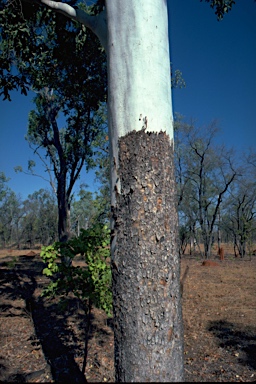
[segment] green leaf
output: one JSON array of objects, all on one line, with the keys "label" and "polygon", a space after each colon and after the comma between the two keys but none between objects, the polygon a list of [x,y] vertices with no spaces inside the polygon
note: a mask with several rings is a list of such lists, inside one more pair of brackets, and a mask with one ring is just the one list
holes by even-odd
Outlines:
[{"label": "green leaf", "polygon": [[43,270],[43,274],[47,276],[52,276],[53,274],[51,270],[47,268],[44,268]]}]

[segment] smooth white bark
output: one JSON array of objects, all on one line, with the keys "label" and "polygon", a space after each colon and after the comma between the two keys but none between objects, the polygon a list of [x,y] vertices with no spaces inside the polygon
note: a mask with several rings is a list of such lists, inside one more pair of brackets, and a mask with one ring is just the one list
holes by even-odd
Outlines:
[{"label": "smooth white bark", "polygon": [[119,137],[124,135],[133,130],[140,130],[144,128],[148,131],[165,131],[173,139],[171,90],[171,80],[169,50],[167,4],[166,0],[106,0],[108,33],[108,65],[109,69],[108,78],[109,95],[108,103],[111,132]]},{"label": "smooth white bark", "polygon": [[173,121],[171,91],[171,76],[169,52],[168,21],[167,4],[166,0],[106,0],[108,36],[108,46],[107,50],[108,62],[108,118],[111,146],[111,156],[113,160],[111,164],[111,177],[112,205],[115,205],[115,190],[120,191],[121,186],[117,171],[118,167],[118,139],[131,131],[144,129],[149,132],[156,132],[165,131],[173,140]]},{"label": "smooth white bark", "polygon": [[118,138],[133,130],[145,129],[147,131],[156,132],[165,131],[173,140],[173,121],[171,91],[171,77],[169,53],[168,24],[167,0],[106,0],[106,10],[96,16],[91,16],[79,9],[75,9],[67,4],[50,0],[41,0],[42,3],[57,11],[71,18],[80,22],[92,30],[99,38],[107,53],[108,59],[108,84],[109,94],[108,98],[109,126],[113,152],[117,144]]}]

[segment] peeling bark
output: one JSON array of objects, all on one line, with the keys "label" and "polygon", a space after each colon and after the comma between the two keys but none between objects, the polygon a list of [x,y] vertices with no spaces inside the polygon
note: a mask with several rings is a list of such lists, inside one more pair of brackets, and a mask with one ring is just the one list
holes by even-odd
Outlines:
[{"label": "peeling bark", "polygon": [[183,380],[183,330],[181,309],[180,284],[180,266],[177,245],[177,217],[175,195],[173,152],[173,146],[170,142],[169,136],[162,132],[158,133],[149,133],[143,130],[131,132],[119,139],[119,166],[117,170],[118,180],[121,190],[116,189],[116,205],[112,207],[113,218],[112,247],[113,296],[114,304],[115,347],[116,381],[121,382],[145,382],[149,381],[166,382]]}]

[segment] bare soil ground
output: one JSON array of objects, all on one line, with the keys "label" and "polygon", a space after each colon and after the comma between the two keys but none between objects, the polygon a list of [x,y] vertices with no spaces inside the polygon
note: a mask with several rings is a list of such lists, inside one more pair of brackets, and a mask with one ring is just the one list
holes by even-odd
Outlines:
[{"label": "bare soil ground", "polygon": [[[85,321],[83,311],[76,299],[70,295],[68,302],[60,304],[58,300],[52,301],[41,297],[42,288],[49,282],[42,274],[43,264],[39,256],[39,250],[33,250],[36,254],[30,254],[31,250],[21,251],[5,251],[0,251],[0,288],[1,292],[0,315],[0,381],[15,382],[56,382],[77,383],[92,382],[114,382],[113,345],[113,331],[110,321],[102,311],[94,309],[92,315],[92,325],[89,337],[89,347],[85,375],[81,374],[84,357]],[[249,260],[234,259],[230,253],[219,266],[211,267],[203,266],[199,257],[182,257],[182,276],[187,265],[189,266],[189,272],[184,284],[183,299],[185,380],[196,382],[222,382],[226,381],[237,382],[256,382],[256,256]]]}]

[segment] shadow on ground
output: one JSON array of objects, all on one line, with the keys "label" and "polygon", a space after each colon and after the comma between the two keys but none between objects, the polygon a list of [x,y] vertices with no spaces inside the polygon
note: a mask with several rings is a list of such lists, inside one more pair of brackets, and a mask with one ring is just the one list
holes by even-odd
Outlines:
[{"label": "shadow on ground", "polygon": [[[66,302],[66,306],[61,307],[57,301],[54,303],[48,301],[40,296],[35,297],[35,290],[40,287],[38,283],[41,279],[44,265],[41,261],[33,260],[24,260],[24,258],[19,260],[13,269],[2,269],[3,263],[0,266],[0,295],[6,299],[4,304],[0,306],[1,313],[5,318],[16,316],[29,316],[33,322],[34,328],[34,336],[30,339],[31,344],[36,343],[41,346],[46,360],[50,368],[53,381],[64,383],[85,383],[86,379],[75,360],[76,356],[84,356],[84,345],[74,332],[70,326],[70,318],[72,317],[80,336],[83,334],[84,341],[85,317],[82,311],[78,306],[77,300],[72,298]],[[15,376],[10,372],[7,381],[25,382],[34,377],[20,372],[15,372]],[[21,306],[15,307],[11,305],[13,300],[21,300]],[[4,363],[0,362],[2,373],[6,368]]]},{"label": "shadow on ground", "polygon": [[256,327],[247,327],[246,332],[241,331],[237,325],[231,322],[225,321],[210,321],[208,329],[219,341],[219,346],[228,350],[235,353],[240,350],[242,357],[238,359],[239,363],[244,364],[249,366],[253,369],[256,369]]}]

